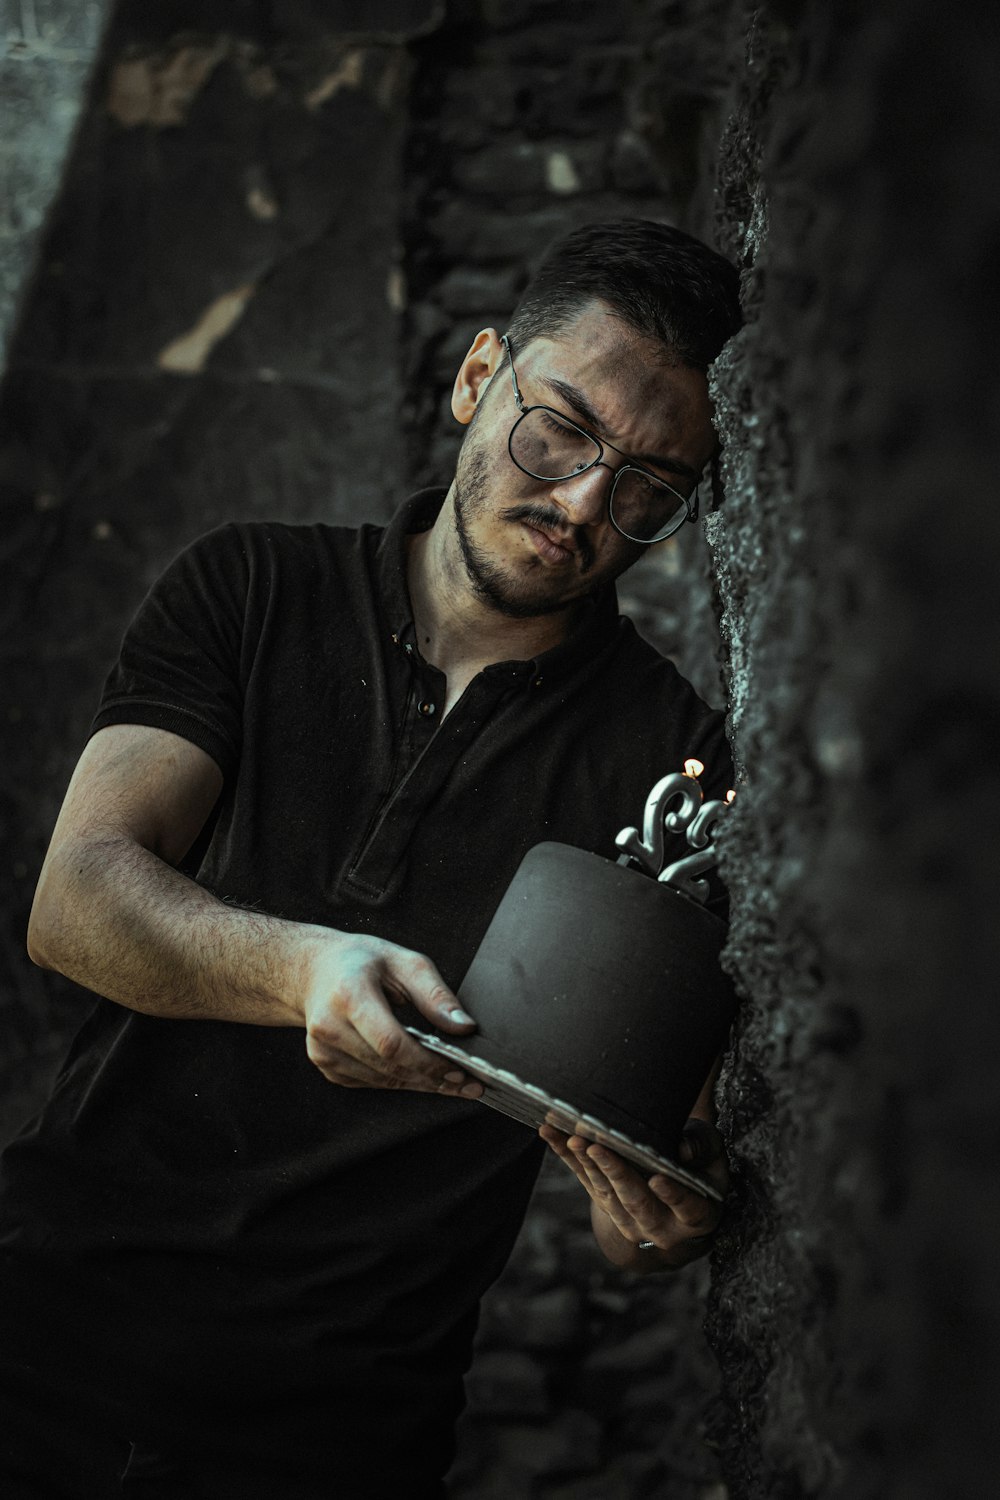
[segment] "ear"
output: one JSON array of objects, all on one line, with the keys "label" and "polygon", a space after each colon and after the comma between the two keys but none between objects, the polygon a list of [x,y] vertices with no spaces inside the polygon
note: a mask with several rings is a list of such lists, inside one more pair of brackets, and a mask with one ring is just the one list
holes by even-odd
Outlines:
[{"label": "ear", "polygon": [[504,354],[503,346],[495,329],[487,328],[478,333],[463,361],[456,377],[451,398],[451,409],[457,421],[465,426],[470,422]]}]

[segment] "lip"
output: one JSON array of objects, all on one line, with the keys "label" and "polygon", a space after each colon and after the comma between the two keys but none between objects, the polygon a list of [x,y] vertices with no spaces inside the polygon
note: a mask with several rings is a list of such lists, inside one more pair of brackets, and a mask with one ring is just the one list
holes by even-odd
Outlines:
[{"label": "lip", "polygon": [[553,564],[564,564],[573,560],[578,549],[571,545],[557,541],[548,533],[529,523],[522,522],[523,527],[537,553],[543,560]]}]

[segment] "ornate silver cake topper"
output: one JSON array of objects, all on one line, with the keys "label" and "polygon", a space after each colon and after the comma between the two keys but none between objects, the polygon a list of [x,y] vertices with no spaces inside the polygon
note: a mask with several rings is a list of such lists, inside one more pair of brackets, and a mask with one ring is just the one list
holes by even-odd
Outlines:
[{"label": "ornate silver cake topper", "polygon": [[[705,801],[698,777],[706,769],[698,759],[688,758],[683,773],[673,773],[663,778],[652,788],[645,807],[642,838],[635,827],[621,829],[614,843],[622,853],[618,862],[623,865],[636,864],[662,883],[668,884],[697,901],[704,902],[709,892],[708,882],[701,877],[717,863],[717,849],[709,840],[734,799],[735,793],[730,790],[726,799]],[[664,832],[686,833],[687,841],[695,852],[664,867]]]}]

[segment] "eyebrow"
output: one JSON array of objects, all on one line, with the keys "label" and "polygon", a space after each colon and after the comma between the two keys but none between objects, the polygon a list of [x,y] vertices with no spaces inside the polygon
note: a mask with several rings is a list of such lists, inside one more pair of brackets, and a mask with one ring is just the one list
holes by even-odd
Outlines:
[{"label": "eyebrow", "polygon": [[[571,384],[556,377],[540,376],[541,382],[559,394],[584,420],[597,433],[604,424],[593,409],[584,393]],[[700,477],[698,471],[675,457],[646,453],[623,455],[635,462],[665,468],[697,482]],[[600,440],[617,452],[623,452],[604,440]]]}]

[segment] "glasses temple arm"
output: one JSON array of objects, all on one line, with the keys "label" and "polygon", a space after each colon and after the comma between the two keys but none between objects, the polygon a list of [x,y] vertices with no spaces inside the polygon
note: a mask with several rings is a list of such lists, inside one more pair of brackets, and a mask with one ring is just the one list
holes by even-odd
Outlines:
[{"label": "glasses temple arm", "polygon": [[501,335],[500,341],[505,347],[509,362],[513,389],[516,404],[519,411],[525,411],[523,398],[518,385],[508,334]]}]

